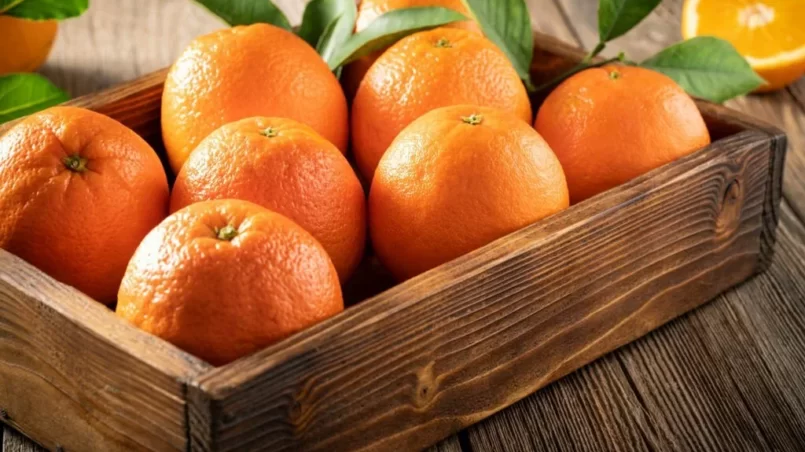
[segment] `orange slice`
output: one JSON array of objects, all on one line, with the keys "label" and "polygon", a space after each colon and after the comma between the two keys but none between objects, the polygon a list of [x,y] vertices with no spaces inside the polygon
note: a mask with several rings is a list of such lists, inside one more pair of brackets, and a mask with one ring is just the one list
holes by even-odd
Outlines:
[{"label": "orange slice", "polygon": [[782,88],[795,81],[805,73],[805,0],[685,0],[682,17],[682,35],[686,39],[698,36],[715,36],[730,41],[746,59],[755,71],[769,83],[760,87],[757,91],[770,91]]}]

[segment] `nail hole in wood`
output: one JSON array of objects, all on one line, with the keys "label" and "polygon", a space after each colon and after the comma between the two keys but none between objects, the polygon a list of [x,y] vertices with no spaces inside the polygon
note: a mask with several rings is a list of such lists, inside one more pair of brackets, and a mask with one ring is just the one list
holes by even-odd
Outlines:
[{"label": "nail hole in wood", "polygon": [[228,424],[234,421],[235,417],[230,413],[223,413],[221,419],[223,424]]}]

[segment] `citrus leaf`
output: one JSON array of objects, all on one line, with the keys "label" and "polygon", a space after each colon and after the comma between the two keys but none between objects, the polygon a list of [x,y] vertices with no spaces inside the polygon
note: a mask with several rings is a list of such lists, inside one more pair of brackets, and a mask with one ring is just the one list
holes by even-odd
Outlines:
[{"label": "citrus leaf", "polygon": [[326,26],[322,33],[314,44],[314,48],[321,53],[321,48],[325,46],[325,42],[331,39],[335,32],[338,27],[338,22],[341,16],[339,15]]},{"label": "citrus leaf", "polygon": [[244,25],[249,25],[257,23],[265,23],[289,30],[291,26],[287,18],[280,9],[269,0],[195,0],[200,4],[231,26]]},{"label": "citrus leaf", "polygon": [[[298,33],[303,39],[318,50],[325,60],[337,48],[341,46],[352,33],[357,13],[355,0],[312,0],[305,8],[302,20]],[[328,54],[326,57],[324,53],[325,50]]]},{"label": "citrus leaf", "polygon": [[67,94],[55,86],[47,79],[37,74],[11,74],[0,77],[0,124],[38,111],[63,102],[70,98]]},{"label": "citrus leaf", "polygon": [[342,13],[332,21],[324,31],[317,42],[316,49],[325,61],[328,61],[339,49],[343,47],[352,34],[355,24],[357,13],[356,3],[352,0],[341,0],[343,7]]},{"label": "citrus leaf", "polygon": [[524,0],[462,0],[472,14],[473,18],[480,26],[485,36],[495,43],[507,56],[521,78],[531,89],[530,74],[530,67],[533,54],[533,34],[529,12]]},{"label": "citrus leaf", "polygon": [[[324,31],[319,40],[316,46],[316,50],[322,57],[326,61],[332,57],[334,53],[344,45],[351,35],[354,27],[355,18],[354,14],[351,18],[343,16],[350,14],[349,11],[332,21]],[[340,67],[334,71],[340,78]]]},{"label": "citrus leaf", "polygon": [[729,42],[718,38],[705,36],[695,38],[672,45],[650,58],[642,62],[640,66],[663,73],[674,80],[691,95],[719,103],[749,92],[766,82],[753,71],[748,63]]},{"label": "citrus leaf", "polygon": [[24,1],[25,0],[0,0],[0,14],[4,14],[7,11],[16,6]]},{"label": "citrus leaf", "polygon": [[48,20],[53,19],[60,20],[75,17],[80,15],[87,10],[88,6],[89,0],[0,0],[0,14],[33,20]]},{"label": "citrus leaf", "polygon": [[598,17],[599,38],[601,43],[607,42],[624,34],[630,30],[640,22],[660,4],[661,0],[599,0]]},{"label": "citrus leaf", "polygon": [[387,47],[406,36],[416,32],[429,29],[453,22],[467,20],[465,16],[453,10],[440,7],[416,7],[393,10],[379,16],[363,30],[349,37],[341,48],[336,51],[327,61],[329,66],[332,70],[357,59]]}]

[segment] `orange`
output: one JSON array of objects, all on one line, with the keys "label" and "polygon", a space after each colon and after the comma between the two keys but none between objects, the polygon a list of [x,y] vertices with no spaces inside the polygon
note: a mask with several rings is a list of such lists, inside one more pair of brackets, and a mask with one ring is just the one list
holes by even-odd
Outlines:
[{"label": "orange", "polygon": [[538,112],[535,127],[555,152],[562,164],[566,175],[572,203],[577,203],[690,153],[710,143],[710,137],[704,121],[693,100],[669,77],[647,69],[628,66],[606,66],[584,70],[574,75],[559,85],[546,99]]},{"label": "orange", "polygon": [[[358,6],[355,28],[356,33],[365,29],[379,16],[392,10],[405,8],[438,6],[454,10],[469,18],[471,14],[461,0],[361,0]],[[342,77],[342,83],[349,99],[353,98],[362,79],[370,67],[382,52],[377,52],[373,54],[359,59],[345,67]],[[461,28],[481,33],[480,27],[472,20],[447,24],[447,27]]]},{"label": "orange", "polygon": [[715,36],[730,41],[747,60],[755,71],[768,82],[756,91],[762,92],[776,90],[794,82],[805,73],[805,3],[801,0],[764,0],[751,2],[746,0],[685,0],[682,16],[682,34],[685,39],[701,36]]},{"label": "orange", "polygon": [[162,134],[171,166],[176,174],[191,151],[209,134],[222,125],[243,118],[255,116],[279,116],[294,119],[310,126],[344,152],[348,142],[348,115],[345,97],[338,81],[315,50],[291,32],[265,24],[255,24],[218,31],[195,39],[174,64],[167,75],[162,102]]},{"label": "orange", "polygon": [[365,196],[360,183],[347,160],[336,147],[316,133],[312,128],[290,119],[278,118],[253,117],[225,125],[208,136],[190,156],[176,179],[171,199],[172,212],[194,202],[212,199],[233,198],[251,201],[288,217],[310,232],[327,250],[342,280],[346,280],[361,260],[364,248],[366,229]]},{"label": "orange", "polygon": [[73,286],[99,301],[109,304],[113,303],[127,263],[141,240],[167,213],[169,192],[166,176],[159,159],[151,147],[135,133],[113,119],[91,111],[72,107],[54,107],[30,116],[13,127],[0,140],[0,247],[17,255],[60,281]]},{"label": "orange", "polygon": [[413,34],[399,41],[382,54],[372,66],[361,83],[352,106],[353,149],[359,169],[366,178],[370,179],[381,157],[399,132],[415,119],[433,109],[450,105],[467,104],[500,108],[511,112],[526,122],[531,122],[530,102],[524,86],[507,58],[492,42],[477,34],[462,29],[438,28],[433,30]]},{"label": "orange", "polygon": [[197,203],[172,214],[147,235],[131,260],[120,288],[116,313],[136,326],[169,342],[214,365],[222,365],[263,348],[342,311],[343,303],[337,274],[325,251],[313,237],[289,219],[252,203],[236,200],[218,200]]},{"label": "orange", "polygon": [[434,109],[413,122],[400,133],[381,160],[372,183],[369,200],[370,231],[373,245],[379,260],[400,280],[408,279],[568,207],[568,190],[560,163],[542,137],[516,115],[496,109],[467,105]]},{"label": "orange", "polygon": [[54,42],[58,26],[56,20],[36,21],[0,15],[0,43],[2,43],[2,51],[0,51],[0,75],[18,72],[33,72],[44,63]]}]

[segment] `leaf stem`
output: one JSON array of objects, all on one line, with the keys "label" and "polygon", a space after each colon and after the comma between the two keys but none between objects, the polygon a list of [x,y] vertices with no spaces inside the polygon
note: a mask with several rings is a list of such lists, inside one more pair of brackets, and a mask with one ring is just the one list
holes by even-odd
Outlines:
[{"label": "leaf stem", "polygon": [[591,62],[593,58],[597,56],[599,54],[605,49],[606,45],[607,44],[603,42],[599,42],[596,46],[591,52],[587,54],[580,64],[587,64]]},{"label": "leaf stem", "polygon": [[622,51],[615,57],[596,63],[591,64],[590,61],[595,55],[596,50],[601,51],[597,49],[604,46],[600,45],[579,63],[563,73],[547,82],[537,87],[535,91],[536,93],[552,88],[571,76],[585,69],[599,67],[615,62],[622,62],[626,60],[625,55]]}]

